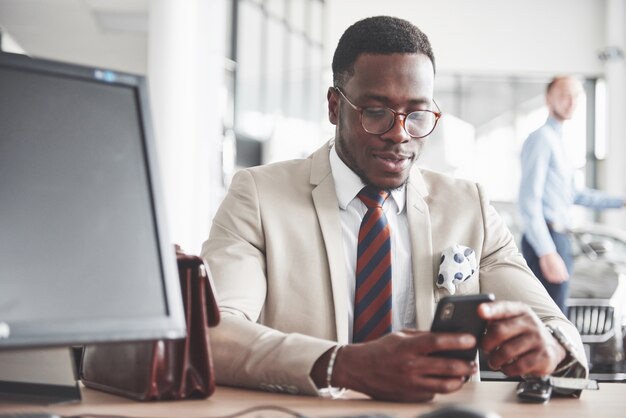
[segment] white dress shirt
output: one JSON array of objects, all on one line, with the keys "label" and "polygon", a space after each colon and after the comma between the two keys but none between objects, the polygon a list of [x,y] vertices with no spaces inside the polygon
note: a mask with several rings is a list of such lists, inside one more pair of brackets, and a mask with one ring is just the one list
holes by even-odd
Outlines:
[{"label": "white dress shirt", "polygon": [[[406,185],[393,191],[382,207],[389,225],[391,234],[392,284],[392,330],[396,331],[406,328],[416,328],[416,316],[415,297],[413,284],[410,240],[408,224],[406,213]],[[361,180],[339,157],[334,146],[330,152],[330,163],[340,210],[346,269],[349,318],[349,337],[352,342],[356,275],[356,265],[359,228],[368,207],[356,196],[365,185]]]}]

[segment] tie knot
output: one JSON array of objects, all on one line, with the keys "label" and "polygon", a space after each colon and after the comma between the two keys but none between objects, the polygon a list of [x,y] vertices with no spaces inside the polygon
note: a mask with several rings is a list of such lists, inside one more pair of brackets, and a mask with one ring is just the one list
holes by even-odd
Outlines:
[{"label": "tie knot", "polygon": [[389,196],[389,192],[385,190],[381,190],[369,185],[359,191],[357,196],[366,206],[369,209],[376,207],[381,207],[385,201]]}]

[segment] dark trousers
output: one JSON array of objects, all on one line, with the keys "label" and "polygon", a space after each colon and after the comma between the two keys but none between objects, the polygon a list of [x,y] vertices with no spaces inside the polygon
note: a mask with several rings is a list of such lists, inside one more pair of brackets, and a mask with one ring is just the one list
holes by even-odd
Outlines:
[{"label": "dark trousers", "polygon": [[[527,262],[528,266],[541,282],[560,309],[567,317],[567,310],[566,301],[568,296],[569,280],[558,284],[551,283],[544,279],[539,264],[539,259],[531,245],[524,236],[522,240],[522,253]],[[557,252],[561,257],[565,264],[570,277],[572,273],[573,261],[571,246],[568,235],[550,230],[551,237],[556,247]]]}]

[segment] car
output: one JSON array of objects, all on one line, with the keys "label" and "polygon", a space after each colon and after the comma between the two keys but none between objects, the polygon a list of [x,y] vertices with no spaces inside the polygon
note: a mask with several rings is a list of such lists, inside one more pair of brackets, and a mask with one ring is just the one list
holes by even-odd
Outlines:
[{"label": "car", "polygon": [[624,347],[624,332],[626,325],[626,231],[599,224],[588,224],[573,228],[571,232],[574,260],[573,272],[570,281],[570,289],[568,301],[568,317],[580,332],[588,357],[592,374],[599,373],[605,380],[626,380],[626,373]]}]

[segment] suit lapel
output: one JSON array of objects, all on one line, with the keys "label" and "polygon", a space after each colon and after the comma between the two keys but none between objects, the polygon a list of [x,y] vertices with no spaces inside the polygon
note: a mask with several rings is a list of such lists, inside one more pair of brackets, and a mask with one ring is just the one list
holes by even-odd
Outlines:
[{"label": "suit lapel", "polygon": [[315,186],[312,192],[313,201],[321,229],[329,265],[329,269],[335,314],[337,339],[340,344],[348,344],[349,333],[348,326],[347,283],[342,235],[341,221],[338,209],[339,205],[337,200],[335,186],[331,171],[329,159],[329,144],[326,144],[312,155],[311,184]]},{"label": "suit lapel", "polygon": [[418,168],[414,166],[407,187],[407,217],[411,236],[412,268],[416,304],[417,328],[421,330],[428,330],[432,321],[435,307],[434,296],[433,255],[431,223],[429,209],[426,199],[428,195],[428,190],[421,173]]}]

